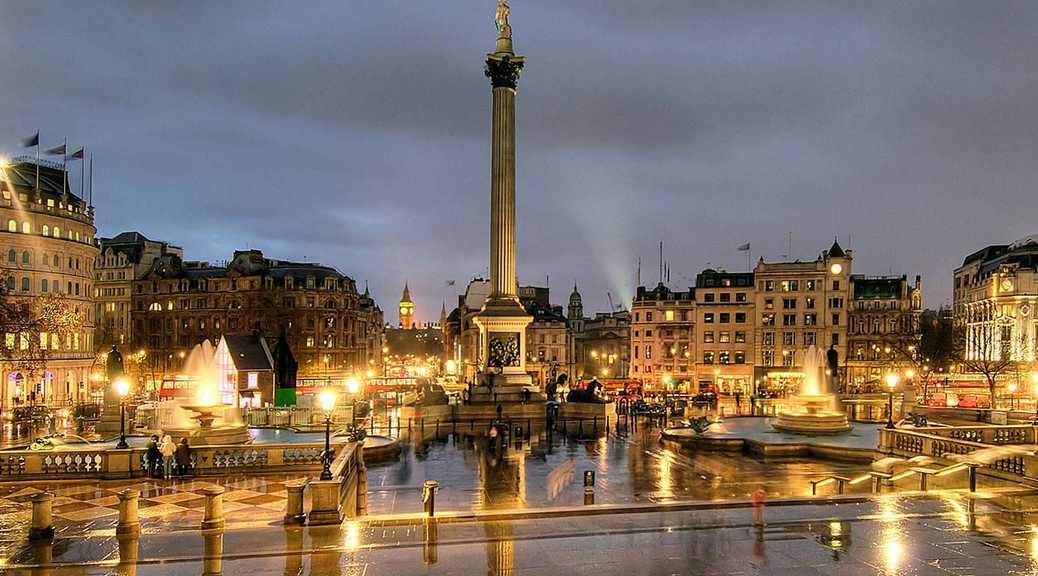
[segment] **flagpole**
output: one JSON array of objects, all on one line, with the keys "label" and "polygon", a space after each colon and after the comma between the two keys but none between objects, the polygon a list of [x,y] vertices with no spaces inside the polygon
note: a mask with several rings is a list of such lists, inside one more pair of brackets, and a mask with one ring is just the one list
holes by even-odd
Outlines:
[{"label": "flagpole", "polygon": [[64,198],[66,194],[67,174],[67,137],[65,137],[63,141],[63,148],[62,152],[63,162],[63,180],[62,197]]},{"label": "flagpole", "polygon": [[36,192],[38,196],[40,189],[39,181],[40,179],[40,149],[41,147],[40,132],[38,128],[36,136]]},{"label": "flagpole", "polygon": [[86,158],[85,145],[83,148],[83,158],[80,158],[81,166],[81,199],[85,199],[84,193],[85,181],[85,170]]},{"label": "flagpole", "polygon": [[90,152],[89,180],[89,194],[88,205],[92,210],[93,206],[92,199],[93,175],[93,156]]}]

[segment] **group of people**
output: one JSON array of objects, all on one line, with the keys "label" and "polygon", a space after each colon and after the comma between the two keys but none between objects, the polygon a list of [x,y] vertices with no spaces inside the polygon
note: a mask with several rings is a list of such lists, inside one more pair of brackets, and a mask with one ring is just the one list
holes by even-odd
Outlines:
[{"label": "group of people", "polygon": [[158,435],[152,435],[147,445],[146,452],[147,469],[150,477],[157,478],[172,479],[174,475],[179,476],[187,475],[190,461],[191,449],[186,437],[182,437],[179,444],[173,442],[171,436],[165,435],[160,441]]}]

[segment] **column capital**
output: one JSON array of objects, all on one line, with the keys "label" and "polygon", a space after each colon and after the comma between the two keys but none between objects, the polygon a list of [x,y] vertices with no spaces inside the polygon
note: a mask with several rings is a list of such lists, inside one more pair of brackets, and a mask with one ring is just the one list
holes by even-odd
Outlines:
[{"label": "column capital", "polygon": [[494,88],[502,87],[515,89],[519,75],[524,65],[524,58],[521,56],[515,56],[495,53],[488,55],[485,66],[484,72],[486,77],[490,78]]}]

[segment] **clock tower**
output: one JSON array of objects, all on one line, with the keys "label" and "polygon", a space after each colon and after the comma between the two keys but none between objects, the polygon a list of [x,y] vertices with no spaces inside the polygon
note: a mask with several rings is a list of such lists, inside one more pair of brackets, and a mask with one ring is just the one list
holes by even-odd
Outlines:
[{"label": "clock tower", "polygon": [[403,329],[410,329],[415,327],[414,320],[414,304],[410,295],[408,284],[405,281],[402,297],[399,304],[399,327]]}]

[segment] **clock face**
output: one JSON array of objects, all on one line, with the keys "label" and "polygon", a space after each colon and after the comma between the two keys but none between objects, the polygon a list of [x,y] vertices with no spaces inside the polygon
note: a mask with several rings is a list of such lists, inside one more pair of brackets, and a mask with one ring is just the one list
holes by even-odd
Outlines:
[{"label": "clock face", "polygon": [[400,310],[400,314],[404,315],[408,315],[410,313],[410,309],[407,307],[401,307]]},{"label": "clock face", "polygon": [[839,275],[842,271],[842,265],[839,263],[833,263],[831,266],[830,270],[833,275]]},{"label": "clock face", "polygon": [[1001,291],[1013,291],[1013,283],[1011,279],[1006,278],[1001,281]]}]

